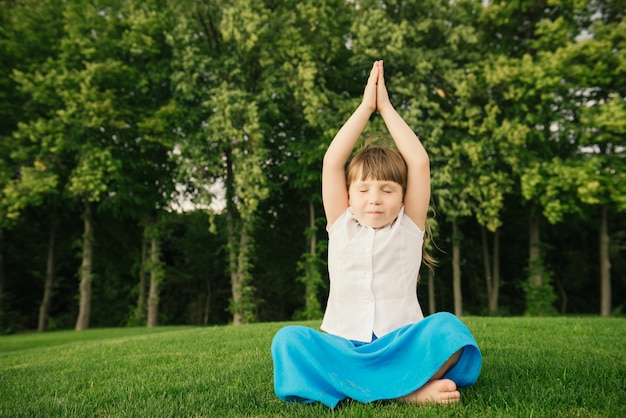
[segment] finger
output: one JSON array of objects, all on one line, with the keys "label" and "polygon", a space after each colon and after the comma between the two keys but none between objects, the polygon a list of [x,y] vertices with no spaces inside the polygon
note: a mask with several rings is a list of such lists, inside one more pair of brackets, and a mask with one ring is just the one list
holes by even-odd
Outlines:
[{"label": "finger", "polygon": [[378,82],[382,82],[384,85],[384,71],[383,62],[381,59],[379,62],[378,81]]},{"label": "finger", "polygon": [[373,66],[372,67],[368,81],[371,81],[376,82],[379,77],[379,69],[375,62]]}]

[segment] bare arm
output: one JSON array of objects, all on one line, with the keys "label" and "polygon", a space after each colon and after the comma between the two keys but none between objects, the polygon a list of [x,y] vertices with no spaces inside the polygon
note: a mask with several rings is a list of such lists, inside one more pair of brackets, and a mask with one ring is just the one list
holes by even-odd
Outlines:
[{"label": "bare arm", "polygon": [[379,61],[379,66],[377,88],[377,108],[385,123],[392,137],[408,166],[408,174],[407,189],[404,199],[405,213],[423,230],[425,225],[430,199],[430,166],[428,154],[417,136],[411,128],[401,117],[390,102],[384,79],[383,68],[383,62]]},{"label": "bare arm", "polygon": [[370,117],[376,108],[376,84],[379,78],[378,73],[379,68],[375,62],[371,70],[361,103],[355,111],[337,133],[328,148],[323,159],[322,180],[322,198],[328,227],[330,227],[347,208],[349,204],[345,173],[345,167],[354,147]]}]

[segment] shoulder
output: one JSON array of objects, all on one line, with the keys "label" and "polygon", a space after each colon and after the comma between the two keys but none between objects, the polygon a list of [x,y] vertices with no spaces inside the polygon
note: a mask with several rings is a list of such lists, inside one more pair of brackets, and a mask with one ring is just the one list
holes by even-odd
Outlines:
[{"label": "shoulder", "polygon": [[418,235],[418,236],[423,237],[425,233],[424,229],[419,227],[413,219],[405,213],[404,207],[401,209],[397,219],[398,224],[402,230]]},{"label": "shoulder", "polygon": [[352,223],[356,223],[351,211],[350,207],[346,208],[332,224],[328,223],[326,226],[326,231],[331,234],[336,231],[341,229],[345,229],[348,225]]}]

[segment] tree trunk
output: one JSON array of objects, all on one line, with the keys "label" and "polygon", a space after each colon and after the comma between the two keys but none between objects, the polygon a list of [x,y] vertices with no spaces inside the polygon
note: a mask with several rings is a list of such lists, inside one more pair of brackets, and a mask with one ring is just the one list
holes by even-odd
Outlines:
[{"label": "tree trunk", "polygon": [[561,307],[560,312],[563,316],[567,314],[567,294],[558,275],[554,275],[554,281],[561,297]]},{"label": "tree trunk", "polygon": [[537,211],[529,217],[529,280],[531,284],[538,287],[542,286],[543,267],[542,264],[540,246],[540,226],[541,212]]},{"label": "tree trunk", "polygon": [[230,287],[233,304],[233,325],[241,325],[242,321],[242,315],[239,308],[239,304],[241,297],[241,288],[240,284],[241,278],[237,266],[237,247],[235,237],[235,219],[234,208],[232,208],[232,203],[226,203],[226,220],[227,224],[226,227],[228,234],[228,265],[230,272]]},{"label": "tree trunk", "polygon": [[0,328],[3,326],[2,321],[4,310],[4,292],[6,276],[5,275],[4,250],[4,229],[0,228]]},{"label": "tree trunk", "polygon": [[552,284],[553,276],[551,272],[547,270],[543,263],[543,252],[541,247],[540,230],[541,210],[531,212],[529,219],[529,248],[528,281],[524,286],[526,301],[526,308],[525,315],[534,316],[540,316],[553,315],[557,312],[553,304],[556,299],[556,295]]},{"label": "tree trunk", "polygon": [[611,269],[609,248],[610,242],[610,237],[608,231],[608,210],[606,205],[601,206],[601,213],[599,233],[600,249],[599,247],[600,257],[600,270],[601,292],[601,307],[600,312],[601,316],[610,316],[612,308],[611,303],[611,290],[610,273]]},{"label": "tree trunk", "polygon": [[252,247],[252,220],[248,217],[243,219],[235,202],[235,188],[232,155],[232,149],[226,149],[224,155],[226,210],[230,275],[231,279],[231,291],[232,295],[230,309],[233,316],[233,325],[239,325],[245,322],[253,321],[256,314],[253,290],[251,286],[250,267],[250,255]]},{"label": "tree trunk", "polygon": [[491,314],[491,302],[492,296],[493,280],[489,248],[487,236],[487,228],[481,225],[480,227],[481,231],[481,238],[483,258],[483,266],[485,275],[485,279],[487,292],[488,304],[490,312]]},{"label": "tree trunk", "polygon": [[[315,218],[315,210],[313,202],[309,199],[309,228],[311,232],[309,240],[309,253],[312,261],[316,255],[316,236],[315,229],[316,231]],[[308,313],[317,308],[314,305],[317,298],[317,287],[312,281],[314,280],[309,280],[307,285],[305,298],[306,302],[306,309]],[[309,271],[308,273],[310,278],[315,277],[316,273],[314,263],[310,262],[308,266]]]},{"label": "tree trunk", "polygon": [[207,286],[206,299],[204,308],[203,323],[205,326],[209,324],[209,317],[211,306],[212,290],[210,277],[207,280]]},{"label": "tree trunk", "polygon": [[84,221],[83,247],[82,262],[80,272],[81,279],[79,288],[80,292],[79,311],[75,327],[76,331],[86,330],[89,325],[91,302],[91,282],[93,255],[93,243],[94,237],[92,213],[92,203],[87,201],[85,204]]},{"label": "tree trunk", "polygon": [[[237,268],[237,254],[234,249],[229,249],[229,260],[231,283],[231,289],[233,305],[234,308],[232,313],[233,315],[233,325],[238,325],[242,324],[242,313],[239,308],[240,298],[241,298],[240,285],[240,275]],[[229,242],[235,242],[234,237],[230,237],[231,232],[229,231]],[[233,227],[229,226],[229,230]]]},{"label": "tree trunk", "polygon": [[250,248],[250,235],[247,228],[242,227],[240,231],[240,237],[237,257],[236,286],[233,290],[233,297],[236,297],[236,302],[238,307],[236,312],[237,320],[234,324],[237,325],[253,321],[256,314],[252,305],[251,295],[249,290],[250,282],[249,272]]},{"label": "tree trunk", "polygon": [[242,315],[238,308],[238,306],[240,299],[239,284],[240,280],[237,268],[237,255],[235,247],[234,226],[234,221],[233,216],[227,209],[227,225],[229,248],[229,266],[231,282],[231,292],[233,307],[233,325],[240,325],[242,322]]},{"label": "tree trunk", "polygon": [[499,228],[494,231],[493,236],[493,261],[492,274],[493,279],[489,306],[491,314],[496,314],[499,308],[499,299],[500,277],[500,238],[500,230]]},{"label": "tree trunk", "polygon": [[428,291],[429,309],[429,313],[433,315],[436,311],[435,298],[435,292],[434,273],[432,270],[428,269]]},{"label": "tree trunk", "polygon": [[56,230],[56,226],[52,225],[50,230],[48,252],[46,273],[44,287],[44,291],[41,306],[40,304],[38,323],[38,331],[41,332],[46,330],[47,326],[48,315],[49,315],[55,276],[55,250]]},{"label": "tree trunk", "polygon": [[481,226],[481,233],[483,252],[483,259],[487,291],[489,311],[490,315],[496,314],[498,310],[500,268],[499,259],[499,229],[496,229],[493,233],[493,242],[492,246],[493,256],[490,256],[490,254],[487,229],[483,226]]},{"label": "tree trunk", "polygon": [[150,241],[151,244],[150,249],[150,286],[148,300],[147,327],[155,327],[158,325],[159,289],[161,278],[161,272],[158,237],[156,234],[156,227],[152,231]]},{"label": "tree trunk", "polygon": [[226,207],[227,231],[227,235],[229,258],[229,270],[231,281],[231,290],[232,304],[231,309],[233,316],[233,325],[240,325],[242,322],[242,314],[239,308],[240,296],[240,275],[238,271],[238,252],[236,236],[236,208],[234,202],[234,175],[232,165],[232,159],[231,150],[227,149],[225,152],[225,185]]},{"label": "tree trunk", "polygon": [[318,298],[318,292],[320,280],[320,274],[318,270],[317,255],[317,229],[315,221],[315,207],[313,201],[309,199],[309,225],[308,229],[309,237],[309,254],[306,260],[305,295],[305,311],[307,319],[316,319],[322,316],[322,310]]},{"label": "tree trunk", "polygon": [[139,289],[135,319],[138,325],[147,319],[147,312],[146,307],[147,303],[146,284],[146,273],[148,270],[148,253],[149,243],[147,227],[147,221],[144,227],[144,232],[142,240],[141,255],[141,261],[139,275]]},{"label": "tree trunk", "polygon": [[231,288],[234,308],[233,317],[233,325],[238,325],[252,321],[255,314],[252,310],[250,295],[248,289],[249,283],[248,270],[249,266],[250,237],[246,228],[242,228],[239,237],[238,254],[236,254],[235,269],[231,274]]},{"label": "tree trunk", "polygon": [[454,304],[455,314],[458,316],[462,316],[463,312],[462,300],[461,285],[460,250],[460,237],[458,229],[458,224],[456,218],[453,221],[453,231],[452,235],[453,247],[452,251],[453,259],[453,284]]}]

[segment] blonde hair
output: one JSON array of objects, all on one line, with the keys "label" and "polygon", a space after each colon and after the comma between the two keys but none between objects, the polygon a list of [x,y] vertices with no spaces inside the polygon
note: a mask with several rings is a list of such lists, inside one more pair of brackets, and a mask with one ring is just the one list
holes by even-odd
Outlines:
[{"label": "blonde hair", "polygon": [[[371,142],[367,142],[354,156],[351,160],[346,171],[346,182],[348,190],[352,182],[360,180],[356,178],[360,173],[362,181],[369,179],[373,179],[381,181],[392,181],[402,186],[402,195],[405,196],[408,179],[408,167],[400,152],[394,147],[390,145],[376,145]],[[422,262],[428,269],[434,272],[434,268],[437,264],[436,260],[426,249],[427,243],[432,241],[432,231],[428,220],[425,225],[425,237],[422,249]]]},{"label": "blonde hair", "polygon": [[[426,248],[428,244],[432,242],[436,249],[440,249],[434,242],[433,238],[431,225],[428,217],[425,224],[425,234],[424,241],[422,249],[422,261],[425,266],[434,274],[434,269],[438,263],[436,258],[430,254]],[[434,210],[431,206],[429,212],[433,211],[433,218],[434,216]],[[418,282],[419,284],[419,277]]]},{"label": "blonde hair", "polygon": [[363,181],[369,178],[384,181],[392,181],[401,185],[404,197],[406,192],[408,167],[404,159],[398,150],[392,148],[376,145],[367,144],[353,157],[348,166],[346,173],[346,181],[348,189],[352,182],[357,180],[356,176],[361,172],[361,180]]}]

